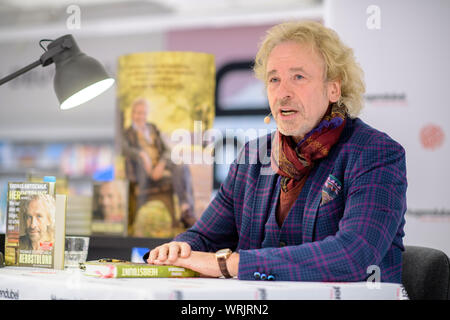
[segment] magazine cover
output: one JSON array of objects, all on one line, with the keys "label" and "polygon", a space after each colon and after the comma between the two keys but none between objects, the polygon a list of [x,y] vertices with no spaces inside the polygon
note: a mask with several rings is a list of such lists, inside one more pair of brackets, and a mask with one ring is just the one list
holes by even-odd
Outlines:
[{"label": "magazine cover", "polygon": [[128,181],[124,180],[113,180],[109,181],[97,181],[93,183],[93,209],[91,229],[93,235],[121,235],[126,236],[127,234],[128,222],[128,192],[129,190]]},{"label": "magazine cover", "polygon": [[5,246],[5,265],[41,267],[53,268],[54,264],[55,222],[56,203],[55,196],[49,194],[49,183],[43,182],[39,183],[23,182],[8,182],[7,220]]},{"label": "magazine cover", "polygon": [[111,259],[101,259],[97,261],[88,261],[80,264],[80,268],[85,275],[103,278],[170,278],[193,277],[198,277],[199,273],[189,269],[175,266],[161,265],[154,265],[143,263],[134,263],[127,261]]},{"label": "magazine cover", "polygon": [[214,111],[215,68],[213,55],[193,52],[151,52],[132,54],[120,57],[118,71],[118,88],[119,132],[117,145],[119,149],[115,176],[130,181],[129,206],[129,235],[137,237],[171,238],[194,224],[210,201],[213,179],[213,166],[211,161],[204,161],[208,152],[204,138],[204,132],[213,127]]}]

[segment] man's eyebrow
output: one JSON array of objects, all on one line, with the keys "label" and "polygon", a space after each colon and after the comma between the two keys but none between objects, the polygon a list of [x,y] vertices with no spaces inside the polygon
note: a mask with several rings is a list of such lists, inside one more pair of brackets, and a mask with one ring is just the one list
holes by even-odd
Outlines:
[{"label": "man's eyebrow", "polygon": [[[294,67],[289,69],[290,72],[301,72],[307,75],[309,75],[309,73],[305,71],[303,67]],[[277,70],[275,69],[270,70],[267,74],[267,78],[268,77],[272,75],[277,73]]]},{"label": "man's eyebrow", "polygon": [[292,72],[301,72],[307,75],[309,75],[309,73],[304,70],[303,67],[296,67],[288,69]]},{"label": "man's eyebrow", "polygon": [[267,73],[267,77],[268,77],[272,75],[277,73],[278,72],[274,69],[272,70]]}]

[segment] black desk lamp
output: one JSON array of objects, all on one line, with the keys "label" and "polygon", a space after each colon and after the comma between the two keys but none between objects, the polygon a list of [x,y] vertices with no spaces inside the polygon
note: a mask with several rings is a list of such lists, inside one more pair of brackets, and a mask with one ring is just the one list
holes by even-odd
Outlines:
[{"label": "black desk lamp", "polygon": [[42,45],[45,52],[38,60],[6,77],[0,80],[1,85],[34,68],[40,65],[45,66],[55,63],[56,70],[54,78],[54,89],[60,103],[60,109],[65,110],[75,107],[95,97],[105,91],[114,84],[114,79],[109,76],[102,65],[96,60],[82,53],[76,43],[72,35],[65,35],[55,40],[40,40],[43,41],[51,41],[46,50]]}]

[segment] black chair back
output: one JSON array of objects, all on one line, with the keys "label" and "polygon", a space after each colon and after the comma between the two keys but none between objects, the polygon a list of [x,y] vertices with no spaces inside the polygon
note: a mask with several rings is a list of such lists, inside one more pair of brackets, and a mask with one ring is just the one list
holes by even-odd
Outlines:
[{"label": "black chair back", "polygon": [[443,252],[439,250],[430,248],[415,246],[405,246],[405,250],[403,253],[403,259],[402,282],[411,300],[450,300],[450,262],[448,256]]}]

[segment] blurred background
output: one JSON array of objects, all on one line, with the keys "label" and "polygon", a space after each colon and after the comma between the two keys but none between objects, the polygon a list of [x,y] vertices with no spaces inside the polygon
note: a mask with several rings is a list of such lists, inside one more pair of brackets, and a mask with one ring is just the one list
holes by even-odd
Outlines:
[{"label": "blurred background", "polygon": [[[405,148],[407,157],[408,191],[408,211],[406,217],[405,244],[434,247],[450,254],[450,209],[448,160],[450,155],[449,134],[450,106],[447,98],[450,69],[450,2],[446,0],[369,0],[276,0],[148,0],[136,1],[118,0],[0,0],[0,78],[38,59],[43,52],[38,44],[40,39],[54,39],[65,34],[73,34],[82,51],[103,63],[111,75],[116,76],[118,58],[123,54],[154,51],[194,51],[214,54],[217,72],[215,117],[214,128],[224,131],[224,140],[234,148],[217,148],[216,153],[228,161],[214,167],[214,188],[218,189],[237,150],[245,142],[234,136],[227,137],[226,129],[276,129],[273,122],[268,126],[262,121],[269,111],[262,85],[252,77],[250,66],[259,42],[268,28],[283,21],[308,19],[320,22],[336,30],[346,44],[352,48],[365,73],[366,88],[365,105],[361,118],[374,127],[388,134]],[[116,87],[81,107],[61,112],[53,88],[54,66],[44,68],[39,67],[0,87],[0,233],[5,233],[6,181],[22,180],[34,172],[47,172],[66,178],[69,200],[67,233],[80,235],[89,234],[83,221],[91,213],[92,181],[94,176],[107,172],[114,166],[115,138],[118,126]]]}]

